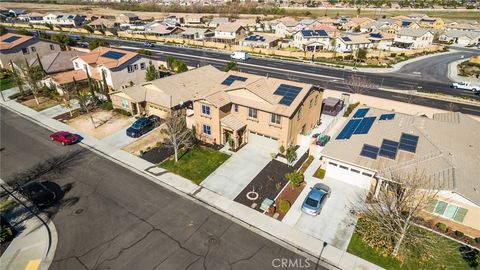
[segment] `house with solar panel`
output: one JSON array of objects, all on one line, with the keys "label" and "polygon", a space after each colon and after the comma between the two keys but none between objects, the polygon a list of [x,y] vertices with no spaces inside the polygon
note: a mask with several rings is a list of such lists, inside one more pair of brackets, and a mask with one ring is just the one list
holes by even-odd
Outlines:
[{"label": "house with solar panel", "polygon": [[405,29],[399,30],[396,34],[393,42],[393,46],[401,48],[412,49],[424,48],[429,46],[433,44],[434,35],[431,29],[418,28],[420,29]]},{"label": "house with solar panel", "polygon": [[367,37],[370,41],[372,43],[372,47],[376,49],[383,50],[390,50],[393,44],[393,42],[395,35],[387,32],[377,31],[373,32],[369,32]]},{"label": "house with solar panel", "polygon": [[428,188],[438,190],[438,197],[423,213],[427,219],[444,223],[454,230],[459,230],[470,236],[480,237],[480,229],[480,171],[480,122],[460,112],[436,113],[432,118],[404,114],[372,108],[363,107],[354,111],[353,115],[332,138],[322,151],[322,162],[326,172],[326,177],[356,186],[375,196],[379,194],[380,190],[396,184],[391,179],[392,175],[408,175],[414,172],[418,172],[429,180]]},{"label": "house with solar panel", "polygon": [[193,99],[193,119],[192,123],[196,127],[197,137],[208,143],[225,145],[232,139],[235,149],[251,141],[261,141],[284,146],[297,145],[301,140],[299,135],[307,133],[319,124],[323,90],[314,85],[232,71],[220,73],[210,91]]},{"label": "house with solar panel", "polygon": [[75,72],[76,71],[80,70],[89,75],[91,78],[101,82],[103,81],[102,74],[104,72],[106,81],[109,87],[114,90],[119,90],[133,85],[137,85],[145,82],[146,69],[152,60],[134,52],[111,48],[99,47],[89,53],[78,56],[72,59]]},{"label": "house with solar panel", "polygon": [[301,30],[293,35],[293,45],[296,47],[305,51],[315,51],[328,50],[331,46],[330,42],[331,38],[327,31],[323,30]]},{"label": "house with solar panel", "polygon": [[37,58],[37,54],[41,56],[61,51],[60,45],[56,43],[29,36],[12,33],[8,33],[0,37],[0,68],[10,69],[10,61],[19,66],[25,65],[27,61]]},{"label": "house with solar panel", "polygon": [[273,35],[261,34],[255,34],[253,35],[247,36],[247,37],[240,41],[240,45],[255,48],[272,48],[278,45],[279,38]]},{"label": "house with solar panel", "polygon": [[51,24],[55,26],[66,27],[78,27],[82,25],[84,20],[85,19],[81,16],[77,14],[57,13],[50,13],[43,17],[44,22],[47,23]]},{"label": "house with solar panel", "polygon": [[337,38],[336,41],[336,45],[335,50],[339,52],[351,52],[355,51],[359,49],[367,49],[372,47],[373,45],[372,43],[366,36],[362,35],[350,35],[346,36],[342,36]]}]

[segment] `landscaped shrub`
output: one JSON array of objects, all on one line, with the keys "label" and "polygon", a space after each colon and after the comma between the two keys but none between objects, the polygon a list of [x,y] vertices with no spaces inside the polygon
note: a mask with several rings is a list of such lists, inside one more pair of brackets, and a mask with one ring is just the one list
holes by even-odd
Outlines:
[{"label": "landscaped shrub", "polygon": [[476,243],[480,243],[480,237],[476,237],[475,240]]},{"label": "landscaped shrub", "polygon": [[131,113],[125,110],[117,108],[113,109],[114,112],[127,116],[131,116]]},{"label": "landscaped shrub", "polygon": [[291,206],[290,202],[286,200],[280,200],[278,204],[279,209],[278,209],[280,213],[284,214],[288,212]]},{"label": "landscaped shrub", "polygon": [[111,102],[105,102],[101,104],[100,107],[101,109],[106,110],[112,110],[113,108],[113,106]]},{"label": "landscaped shrub", "polygon": [[439,230],[443,232],[447,232],[448,230],[448,228],[446,224],[441,223],[437,223],[436,226]]},{"label": "landscaped shrub", "polygon": [[463,237],[464,235],[464,233],[460,231],[457,230],[453,233],[455,233],[455,236],[459,237]]},{"label": "landscaped shrub", "polygon": [[304,181],[304,176],[302,173],[293,171],[295,172],[293,172],[286,174],[286,178],[291,182],[292,187],[296,188],[297,187]]},{"label": "landscaped shrub", "polygon": [[390,56],[392,57],[396,57],[398,55],[395,53],[391,53]]},{"label": "landscaped shrub", "polygon": [[320,179],[324,179],[326,172],[326,170],[325,169],[319,168],[314,174],[313,176],[318,178]]},{"label": "landscaped shrub", "polygon": [[344,117],[348,117],[351,113],[360,103],[358,102],[356,103],[350,104],[344,114]]}]

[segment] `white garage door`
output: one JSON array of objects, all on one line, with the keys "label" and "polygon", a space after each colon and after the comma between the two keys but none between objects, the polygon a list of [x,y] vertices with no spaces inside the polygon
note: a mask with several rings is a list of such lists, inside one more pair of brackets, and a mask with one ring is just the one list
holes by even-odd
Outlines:
[{"label": "white garage door", "polygon": [[335,179],[366,189],[370,189],[371,180],[372,180],[370,176],[366,176],[361,173],[362,172],[358,173],[350,170],[350,168],[346,169],[343,168],[339,165],[335,166],[328,163],[326,169],[326,176]]},{"label": "white garage door", "polygon": [[148,114],[151,115],[155,115],[163,119],[166,119],[168,116],[168,111],[159,107],[153,106],[152,105],[148,105]]},{"label": "white garage door", "polygon": [[253,132],[249,132],[248,140],[248,144],[252,144],[263,149],[267,151],[269,151],[269,153],[274,153],[278,152],[279,147],[278,142],[276,139],[271,138],[257,134]]}]

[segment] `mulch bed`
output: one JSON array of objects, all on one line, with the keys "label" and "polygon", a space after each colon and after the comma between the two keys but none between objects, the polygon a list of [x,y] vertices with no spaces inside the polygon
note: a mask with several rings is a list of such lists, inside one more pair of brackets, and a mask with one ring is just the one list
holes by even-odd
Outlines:
[{"label": "mulch bed", "polygon": [[143,153],[142,157],[141,155],[140,157],[145,160],[152,163],[157,164],[162,162],[174,154],[174,149],[171,147],[169,147],[162,145],[159,147],[155,147]]},{"label": "mulch bed", "polygon": [[55,116],[53,119],[60,121],[64,123],[68,122],[68,121],[77,117],[85,113],[85,112],[79,109],[74,109],[71,114],[68,112]]},{"label": "mulch bed", "polygon": [[[288,172],[289,173],[295,170],[291,167],[281,162],[276,160],[272,160],[261,171],[245,188],[235,199],[234,201],[238,202],[249,207],[254,203],[258,204],[253,208],[258,211],[263,212],[260,208],[262,201],[266,198],[274,200],[275,198],[288,181],[285,176]],[[249,200],[246,196],[246,194],[254,189],[259,195],[257,199],[253,201]]]},{"label": "mulch bed", "polygon": [[[281,193],[275,202],[276,207],[276,211],[279,215],[277,219],[281,221],[287,213],[282,213],[280,212],[278,207],[279,203],[279,201],[284,200],[288,201],[292,207],[293,204],[306,186],[306,182],[302,182],[299,187],[293,188],[292,187],[290,183],[288,185]],[[269,215],[272,216],[274,215]]]}]

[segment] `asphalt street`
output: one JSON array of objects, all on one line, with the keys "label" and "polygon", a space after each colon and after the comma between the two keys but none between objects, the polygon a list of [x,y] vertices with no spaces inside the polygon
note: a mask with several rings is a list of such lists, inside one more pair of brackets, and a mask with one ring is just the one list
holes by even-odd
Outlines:
[{"label": "asphalt street", "polygon": [[[45,210],[51,217],[56,227],[59,237],[54,260],[50,269],[69,270],[84,269],[273,269],[272,260],[279,258],[305,260],[305,258],[211,211],[195,201],[182,197],[111,161],[78,145],[64,147],[49,140],[49,131],[1,107],[0,155],[1,161],[1,178],[7,181],[23,170],[34,168],[41,162],[51,162],[54,157],[57,161],[54,170],[37,178],[38,180],[54,182],[64,194],[57,204]],[[310,266],[305,268],[315,269],[315,264],[310,261]]]}]

